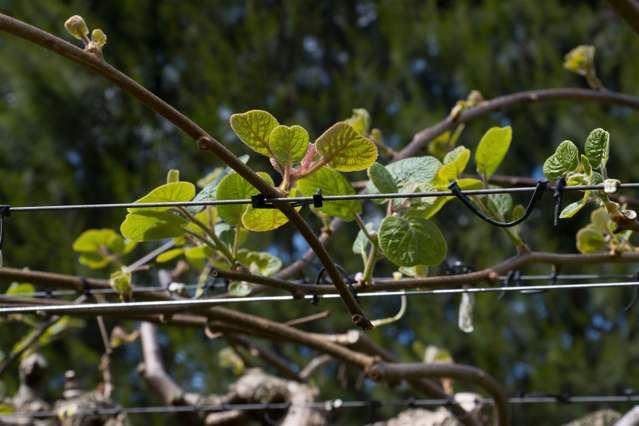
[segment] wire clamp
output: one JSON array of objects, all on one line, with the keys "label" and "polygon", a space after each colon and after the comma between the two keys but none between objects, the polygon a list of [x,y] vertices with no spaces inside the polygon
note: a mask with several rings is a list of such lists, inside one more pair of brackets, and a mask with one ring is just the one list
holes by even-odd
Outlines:
[{"label": "wire clamp", "polygon": [[492,219],[477,209],[477,208],[473,203],[463,192],[456,181],[453,181],[449,186],[449,188],[453,194],[470,210],[476,215],[489,224],[500,227],[511,227],[517,225],[527,219],[534,209],[536,203],[542,197],[543,193],[547,187],[548,181],[544,179],[538,181],[536,187],[523,215],[519,218],[509,222],[503,222]]},{"label": "wire clamp", "polygon": [[563,177],[556,180],[554,192],[553,196],[555,200],[553,222],[553,226],[557,228],[560,215],[563,196],[563,191],[566,185],[566,181]]}]

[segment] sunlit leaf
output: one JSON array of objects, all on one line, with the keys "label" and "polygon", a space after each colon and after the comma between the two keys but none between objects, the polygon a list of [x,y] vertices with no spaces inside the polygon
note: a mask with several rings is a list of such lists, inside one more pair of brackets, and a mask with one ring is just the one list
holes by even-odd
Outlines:
[{"label": "sunlit leaf", "polygon": [[584,148],[585,153],[592,167],[597,169],[605,167],[609,157],[610,135],[605,129],[598,128],[591,131],[586,140]]},{"label": "sunlit leaf", "polygon": [[279,271],[282,266],[282,261],[277,257],[265,252],[250,251],[245,249],[240,249],[237,254],[237,260],[245,266],[250,267],[251,264],[255,264],[258,268],[261,275],[269,276]]},{"label": "sunlit leaf", "polygon": [[[143,197],[134,202],[138,204],[172,202],[184,202],[191,201],[195,195],[195,186],[189,182],[172,182],[160,186],[154,189]],[[148,212],[149,211],[162,212],[174,208],[172,207],[163,207],[139,208],[135,207],[133,208],[128,208],[128,212],[133,213],[138,213],[144,211]]]},{"label": "sunlit leaf", "polygon": [[335,124],[323,133],[316,141],[315,147],[329,165],[337,170],[347,172],[362,170],[366,169],[376,160],[378,155],[377,148],[373,142],[360,134],[353,127],[343,122]]},{"label": "sunlit leaf", "polygon": [[[259,193],[257,189],[245,179],[237,173],[233,172],[222,179],[217,188],[216,199],[221,200],[246,199]],[[218,205],[217,209],[221,219],[230,224],[236,225],[241,223],[242,216],[249,206],[245,204],[239,204],[237,205]],[[266,173],[262,172],[258,172],[259,176],[273,186],[272,178]]]},{"label": "sunlit leaf", "polygon": [[348,119],[344,121],[344,122],[352,127],[356,131],[362,135],[367,135],[370,127],[370,115],[366,109],[359,108],[357,109],[353,109],[353,115]]},{"label": "sunlit leaf", "polygon": [[186,220],[178,215],[163,211],[159,212],[155,211],[146,211],[142,210],[138,213],[129,213],[126,217],[120,228],[121,233],[128,239],[132,241],[149,241],[180,237],[185,233]]},{"label": "sunlit leaf", "polygon": [[512,137],[512,128],[509,126],[504,128],[494,127],[488,130],[483,136],[480,141],[475,154],[475,159],[477,171],[480,175],[488,178],[492,176],[505,157],[510,145]]},{"label": "sunlit leaf", "polygon": [[266,156],[272,156],[269,144],[269,140],[272,130],[280,124],[270,113],[260,110],[252,110],[244,113],[236,114],[231,115],[230,120],[231,127],[241,141],[255,151]]},{"label": "sunlit leaf", "polygon": [[270,149],[274,157],[283,165],[290,165],[303,159],[308,149],[309,137],[308,133],[303,127],[295,125],[290,126],[279,125],[272,130],[270,137]]}]

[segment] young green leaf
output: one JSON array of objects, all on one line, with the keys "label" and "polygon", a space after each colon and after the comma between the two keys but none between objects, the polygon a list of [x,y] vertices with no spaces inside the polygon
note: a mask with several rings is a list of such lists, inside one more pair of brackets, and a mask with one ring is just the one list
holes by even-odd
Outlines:
[{"label": "young green leaf", "polygon": [[170,183],[179,182],[180,178],[180,173],[178,169],[170,169],[167,174],[167,183]]},{"label": "young green leaf", "polygon": [[122,301],[127,301],[131,299],[132,295],[131,276],[131,272],[124,267],[119,270],[112,273],[110,277],[110,284],[113,289],[118,293]]},{"label": "young green leaf", "polygon": [[[239,174],[233,172],[222,179],[217,188],[216,193],[216,199],[221,200],[244,199],[248,199],[253,195],[259,194],[259,191]],[[230,224],[236,225],[240,223],[243,214],[247,209],[248,205],[219,205],[217,209],[221,219]],[[259,176],[273,186],[272,178],[266,172],[258,172]]]},{"label": "young green leaf", "polygon": [[367,173],[369,178],[372,183],[380,193],[393,193],[398,191],[398,188],[391,173],[384,166],[379,163],[375,162],[368,168]]},{"label": "young green leaf", "polygon": [[[330,168],[325,167],[310,176],[300,179],[297,183],[297,187],[304,196],[311,196],[320,188],[322,195],[354,195],[355,191],[349,181],[340,173]],[[335,201],[325,202],[323,206],[318,210],[330,216],[336,216],[348,221],[354,220],[356,214],[361,213],[361,203],[355,200],[345,200],[343,201]]]},{"label": "young green leaf", "polygon": [[231,115],[230,120],[231,127],[241,141],[255,151],[266,156],[272,156],[269,140],[272,130],[280,124],[270,113],[260,110],[253,110],[243,113]]},{"label": "young green leaf", "polygon": [[121,234],[131,241],[146,241],[161,240],[169,238],[176,238],[182,236],[185,232],[184,228],[188,222],[183,218],[169,212],[145,211],[141,211],[137,213],[129,213],[120,227]]},{"label": "young green leaf", "polygon": [[315,143],[315,147],[329,165],[337,170],[346,172],[364,170],[368,168],[377,158],[378,154],[376,145],[367,138],[358,133],[354,128],[344,122],[340,122],[333,125],[320,136]]},{"label": "young green leaf", "polygon": [[270,135],[270,149],[273,155],[280,164],[285,165],[290,165],[303,159],[308,149],[309,137],[308,133],[303,127],[295,125],[290,126],[279,125],[273,129]]},{"label": "young green leaf", "polygon": [[27,283],[21,283],[13,282],[9,287],[5,293],[6,296],[18,296],[21,294],[35,293],[35,288],[33,284]]},{"label": "young green leaf", "polygon": [[463,146],[458,146],[457,148],[447,153],[444,159],[444,164],[440,168],[433,183],[437,186],[447,186],[451,180],[452,181],[458,178],[464,170],[468,163],[470,158],[470,150],[469,150]]},{"label": "young green leaf", "polygon": [[[210,201],[216,199],[216,189],[222,179],[229,174],[233,172],[233,168],[228,167],[219,167],[215,169],[204,178],[198,181],[198,186],[202,187],[202,189],[195,197],[192,201]],[[190,206],[186,209],[195,214],[204,209],[204,206]],[[245,164],[249,161],[249,155],[243,155],[238,158]]]},{"label": "young green leaf", "polygon": [[384,254],[390,261],[399,266],[436,265],[440,263],[445,259],[447,251],[447,244],[440,230],[433,222],[413,217],[405,218],[397,216],[388,216],[382,222],[379,232],[379,241]]},{"label": "young green leaf", "polygon": [[278,258],[266,252],[261,252],[251,251],[244,249],[240,249],[237,254],[237,259],[243,266],[249,267],[253,264],[257,267],[261,275],[265,276],[269,276],[274,274],[280,270],[282,266],[282,261]]},{"label": "young green leaf", "polygon": [[176,248],[169,250],[159,255],[155,259],[157,263],[165,263],[175,259],[176,258],[182,255],[183,255],[184,251],[182,248]]},{"label": "young green leaf", "polygon": [[564,140],[557,148],[554,154],[549,157],[545,162],[543,166],[543,170],[544,174],[548,179],[553,180],[564,177],[567,172],[574,171],[579,165],[579,151],[576,145],[572,142],[568,140]]},{"label": "young green leaf", "polygon": [[590,191],[585,191],[584,195],[581,200],[572,203],[566,206],[561,212],[559,217],[562,219],[569,218],[573,217],[576,214],[586,205],[588,200],[590,196]]},{"label": "young green leaf", "polygon": [[82,253],[100,253],[103,248],[108,250],[112,253],[121,254],[125,248],[125,243],[121,236],[111,229],[90,229],[83,232],[74,242],[72,247],[75,252]]},{"label": "young green leaf", "polygon": [[[195,195],[195,187],[192,183],[180,181],[181,182],[173,182],[162,185],[154,189],[143,197],[134,202],[138,204],[170,202],[182,202],[191,201]],[[128,208],[128,213],[136,213],[144,211],[148,212],[149,211],[162,212],[174,208],[172,207],[154,207],[150,208]]]},{"label": "young green leaf", "polygon": [[279,228],[288,222],[288,218],[278,209],[255,209],[248,205],[240,220],[244,227],[250,231],[257,232],[267,232]]},{"label": "young green leaf", "polygon": [[609,154],[610,136],[608,132],[600,128],[592,130],[586,140],[584,149],[587,157],[592,167],[597,169],[604,168],[608,160]]},{"label": "young green leaf", "polygon": [[370,115],[366,109],[359,108],[357,109],[353,109],[353,115],[348,119],[343,122],[351,126],[360,134],[366,136],[368,133],[370,125]]},{"label": "young green leaf", "polygon": [[509,148],[512,137],[512,130],[510,126],[501,128],[495,127],[488,130],[481,139],[477,148],[475,155],[475,159],[477,170],[479,174],[488,178],[492,176],[504,158]]},{"label": "young green leaf", "polygon": [[577,242],[577,248],[580,253],[594,253],[603,251],[607,246],[605,239],[604,234],[591,225],[589,225],[578,231],[576,238]]}]

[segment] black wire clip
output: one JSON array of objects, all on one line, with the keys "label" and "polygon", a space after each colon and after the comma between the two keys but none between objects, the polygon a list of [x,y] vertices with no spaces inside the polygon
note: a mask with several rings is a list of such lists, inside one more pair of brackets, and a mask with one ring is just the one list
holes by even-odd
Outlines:
[{"label": "black wire clip", "polygon": [[553,196],[555,200],[554,212],[553,221],[553,226],[557,228],[561,210],[561,206],[563,197],[563,191],[566,185],[566,181],[563,177],[556,180],[554,192]]},{"label": "black wire clip", "polygon": [[0,250],[2,250],[4,241],[5,234],[4,229],[4,221],[5,217],[9,217],[11,212],[11,207],[8,205],[0,205]]},{"label": "black wire clip", "polygon": [[[343,276],[344,277],[350,291],[354,297],[357,302],[359,302],[357,291],[354,287],[355,280],[350,276],[347,273],[339,264],[335,264],[336,267]],[[326,272],[326,268],[322,267],[316,276],[315,281],[315,285],[320,285]],[[315,292],[311,300],[311,304],[318,305],[319,301],[319,295]]]},{"label": "black wire clip", "polygon": [[500,227],[511,227],[517,225],[527,219],[532,212],[536,203],[542,196],[547,186],[548,181],[544,179],[538,181],[536,187],[523,215],[519,218],[510,222],[503,222],[497,221],[485,215],[480,211],[476,207],[472,202],[462,191],[456,181],[453,181],[449,186],[449,188],[452,192],[466,207],[483,220],[492,225]]},{"label": "black wire clip", "polygon": [[[319,208],[323,206],[323,197],[319,188],[313,195],[311,200],[295,201],[289,204],[293,207],[299,207],[312,204],[314,208]],[[277,208],[272,202],[268,201],[265,195],[261,193],[251,196],[251,204],[253,208],[258,209],[272,209]]]}]

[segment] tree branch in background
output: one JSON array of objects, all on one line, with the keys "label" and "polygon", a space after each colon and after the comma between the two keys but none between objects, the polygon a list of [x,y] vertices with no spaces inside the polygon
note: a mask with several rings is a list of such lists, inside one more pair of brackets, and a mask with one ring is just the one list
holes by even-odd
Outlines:
[{"label": "tree branch in background", "polygon": [[608,2],[620,17],[639,35],[639,2],[636,0],[608,0]]},{"label": "tree branch in background", "polygon": [[461,123],[466,123],[498,110],[511,107],[516,105],[558,100],[589,101],[605,104],[616,105],[639,109],[639,97],[636,97],[614,92],[575,88],[557,88],[525,91],[498,97],[480,103],[476,106],[463,111],[458,115],[454,117],[450,115],[440,122],[415,134],[411,142],[398,152],[395,160],[417,155],[424,149],[430,141],[446,131]]}]

